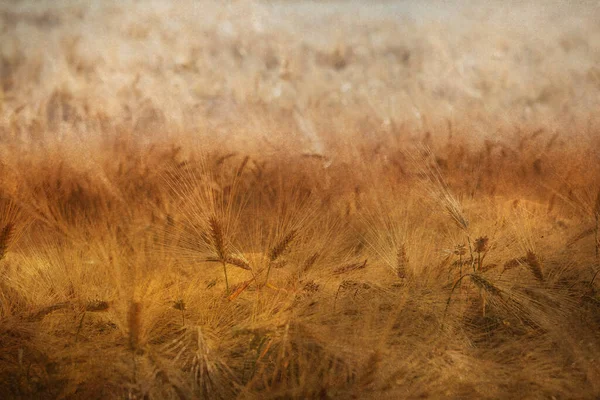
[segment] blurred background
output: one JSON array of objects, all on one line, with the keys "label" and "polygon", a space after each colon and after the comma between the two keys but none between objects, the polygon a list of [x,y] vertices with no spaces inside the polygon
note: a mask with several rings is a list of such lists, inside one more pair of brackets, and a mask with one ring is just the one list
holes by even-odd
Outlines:
[{"label": "blurred background", "polygon": [[289,117],[292,124],[317,113],[320,117],[366,119],[372,124],[386,126],[409,125],[419,127],[439,121],[466,120],[478,133],[486,135],[500,122],[557,124],[586,118],[600,106],[600,7],[598,1],[362,1],[261,0],[217,1],[212,0],[150,1],[14,1],[4,0],[0,5],[0,117],[22,127],[34,121],[45,130],[91,132],[102,123],[123,124],[141,132],[204,129],[245,125],[258,121]]}]

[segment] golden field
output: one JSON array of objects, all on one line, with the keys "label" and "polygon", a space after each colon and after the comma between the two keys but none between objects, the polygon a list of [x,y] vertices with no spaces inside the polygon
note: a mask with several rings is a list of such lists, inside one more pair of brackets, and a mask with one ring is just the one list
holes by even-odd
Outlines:
[{"label": "golden field", "polygon": [[6,0],[0,8],[0,398],[255,399],[354,398],[593,399],[600,396],[600,102],[600,9],[598,2],[515,2],[317,1],[76,1],[34,2]]}]

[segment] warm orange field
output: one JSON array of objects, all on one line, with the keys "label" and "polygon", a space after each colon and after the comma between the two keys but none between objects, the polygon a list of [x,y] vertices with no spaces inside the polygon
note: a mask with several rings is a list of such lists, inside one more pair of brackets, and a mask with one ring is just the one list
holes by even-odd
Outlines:
[{"label": "warm orange field", "polygon": [[600,8],[595,2],[503,2],[503,7],[465,1],[460,3],[379,1],[368,6],[358,1],[265,1],[91,2],[67,0],[52,2],[5,1],[0,8],[0,398],[255,399],[354,398],[593,399],[600,396],[600,136]]}]

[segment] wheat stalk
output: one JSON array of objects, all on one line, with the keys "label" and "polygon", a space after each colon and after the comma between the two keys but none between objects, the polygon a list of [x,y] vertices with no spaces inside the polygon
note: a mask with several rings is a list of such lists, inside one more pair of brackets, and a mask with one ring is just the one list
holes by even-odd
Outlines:
[{"label": "wheat stalk", "polygon": [[479,288],[489,294],[502,298],[502,291],[496,286],[488,280],[482,276],[478,274],[471,273],[461,276],[453,286],[447,301],[446,306],[444,312],[444,319],[446,315],[451,302],[452,296],[455,290],[459,285],[464,278],[469,277],[472,282]]},{"label": "wheat stalk", "polygon": [[62,302],[45,307],[38,311],[28,316],[27,319],[29,321],[39,321],[49,314],[57,310],[63,309],[69,306],[70,302]]},{"label": "wheat stalk", "polygon": [[141,322],[141,303],[132,301],[130,304],[128,312],[128,335],[129,347],[131,351],[135,353],[139,347],[140,340]]}]

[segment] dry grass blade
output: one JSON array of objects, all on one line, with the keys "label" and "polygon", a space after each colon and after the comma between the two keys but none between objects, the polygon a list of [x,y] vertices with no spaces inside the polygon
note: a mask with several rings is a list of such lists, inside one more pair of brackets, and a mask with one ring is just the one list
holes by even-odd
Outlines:
[{"label": "dry grass blade", "polygon": [[254,280],[255,279],[252,279],[245,281],[231,287],[231,294],[226,298],[231,301],[235,300],[241,293],[245,291]]},{"label": "dry grass blade", "polygon": [[352,271],[353,271],[365,268],[367,264],[367,260],[365,259],[366,260],[362,263],[358,262],[359,263],[353,263],[345,265],[334,270],[333,273],[337,275],[346,273]]},{"label": "dry grass blade", "polygon": [[237,382],[226,364],[220,360],[213,348],[207,342],[205,334],[200,326],[198,326],[188,332],[189,337],[193,342],[193,358],[191,364],[191,373],[194,379],[194,383],[195,389],[199,390],[201,395],[200,398],[235,398]]},{"label": "dry grass blade", "polygon": [[162,384],[171,387],[179,399],[183,400],[191,398],[191,393],[184,389],[183,385],[182,385],[173,378],[170,373],[170,368],[164,366],[159,357],[158,357],[150,351],[148,354],[148,360],[153,364],[154,368],[153,375],[160,380]]},{"label": "dry grass blade", "polygon": [[268,256],[270,261],[274,261],[282,255],[286,250],[290,244],[296,236],[297,232],[295,229],[289,232],[284,238],[273,247],[269,251]]}]

